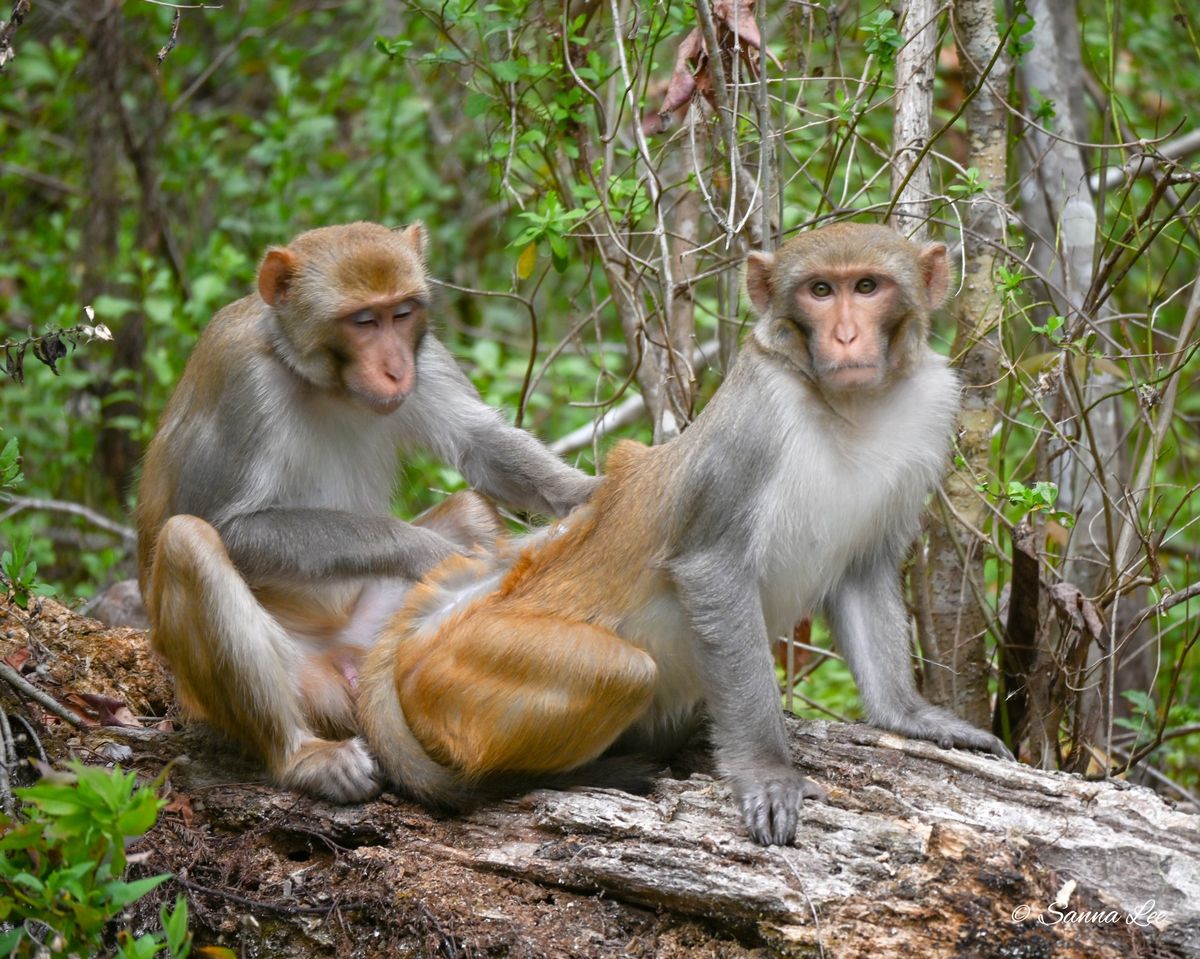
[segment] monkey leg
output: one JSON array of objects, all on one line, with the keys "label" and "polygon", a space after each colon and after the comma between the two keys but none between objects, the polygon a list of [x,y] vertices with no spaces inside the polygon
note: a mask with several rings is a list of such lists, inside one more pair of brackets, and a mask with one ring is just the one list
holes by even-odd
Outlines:
[{"label": "monkey leg", "polygon": [[215,528],[194,516],[174,516],[164,525],[156,543],[148,590],[153,644],[171,666],[182,701],[260,756],[277,782],[288,788],[336,801],[359,801],[377,792],[374,763],[360,739],[332,741],[315,737],[306,720],[302,695],[309,665],[304,649],[256,599],[232,563]]},{"label": "monkey leg", "polygon": [[650,705],[657,681],[657,666],[648,654],[608,631],[583,622],[549,616],[491,610],[485,607],[451,620],[427,637],[415,632],[395,646],[394,677],[401,710],[413,734],[432,758],[459,771],[469,780],[503,772],[545,773],[570,770],[600,756]]}]

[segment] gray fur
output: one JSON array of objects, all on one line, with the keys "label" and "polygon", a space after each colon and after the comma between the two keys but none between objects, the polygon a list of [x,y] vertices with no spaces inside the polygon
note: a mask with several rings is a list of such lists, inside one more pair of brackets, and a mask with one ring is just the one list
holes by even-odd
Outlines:
[{"label": "gray fur", "polygon": [[167,421],[176,467],[172,511],[205,517],[218,529],[236,566],[254,584],[280,579],[379,576],[419,577],[454,549],[444,538],[391,516],[390,501],[399,455],[418,449],[428,450],[461,471],[470,484],[512,507],[560,516],[589,495],[596,481],[563,463],[531,435],[506,423],[499,413],[485,405],[442,344],[426,335],[417,356],[415,389],[395,413],[380,415],[356,406],[353,401],[316,390],[269,351],[274,318],[265,307],[245,349],[262,355],[261,362],[231,370],[216,404],[190,403],[187,421]]}]

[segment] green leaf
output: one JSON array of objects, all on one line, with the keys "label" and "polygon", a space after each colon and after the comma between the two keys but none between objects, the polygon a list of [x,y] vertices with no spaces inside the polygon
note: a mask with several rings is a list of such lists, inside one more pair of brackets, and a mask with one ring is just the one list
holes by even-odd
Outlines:
[{"label": "green leaf", "polygon": [[5,932],[0,932],[0,957],[8,957],[14,955],[17,948],[20,944],[25,935],[23,927],[19,927]]},{"label": "green leaf", "polygon": [[191,936],[188,930],[188,916],[187,901],[183,895],[178,895],[173,909],[169,911],[164,903],[160,910],[160,917],[167,940],[169,950],[173,959],[185,959],[190,951]]},{"label": "green leaf", "polygon": [[126,883],[118,880],[106,884],[104,889],[115,912],[145,895],[172,877],[169,873],[155,876],[147,877]]},{"label": "green leaf", "polygon": [[466,117],[471,118],[476,118],[485,114],[489,109],[493,101],[492,97],[486,94],[478,92],[474,92],[467,95],[463,103],[463,112]]},{"label": "green leaf", "polygon": [[506,83],[515,83],[521,76],[521,66],[517,61],[511,60],[501,60],[492,64],[492,70],[497,79],[501,82]]}]

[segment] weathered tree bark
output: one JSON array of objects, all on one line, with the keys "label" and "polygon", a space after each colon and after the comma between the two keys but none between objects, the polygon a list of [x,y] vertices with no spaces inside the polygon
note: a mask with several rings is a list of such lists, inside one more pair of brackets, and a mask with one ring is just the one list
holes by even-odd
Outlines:
[{"label": "weathered tree bark", "polygon": [[[1031,0],[1027,8],[1033,20],[1032,49],[1022,58],[1020,75],[1029,105],[1035,94],[1054,103],[1055,115],[1043,122],[1057,137],[1030,127],[1022,139],[1022,216],[1030,236],[1030,259],[1037,272],[1051,280],[1044,292],[1048,303],[1039,316],[1056,313],[1066,318],[1065,329],[1082,328],[1082,320],[1101,324],[1112,310],[1102,306],[1100,316],[1081,315],[1092,286],[1097,221],[1082,149],[1069,141],[1086,139],[1086,127],[1078,111],[1078,93],[1084,89],[1078,20],[1071,6],[1042,0]],[[1068,368],[1065,352],[1054,376],[1054,391],[1045,402],[1056,423],[1041,446],[1040,457],[1059,489],[1058,507],[1076,516],[1062,567],[1062,578],[1093,598],[1109,580],[1110,560],[1115,544],[1108,539],[1122,511],[1109,508],[1119,498],[1120,477],[1128,474],[1121,461],[1122,420],[1117,376],[1089,362]],[[1105,749],[1103,732],[1110,720],[1112,663],[1104,662],[1104,656],[1120,654],[1094,645],[1088,651],[1088,669],[1080,702],[1081,739]]]},{"label": "weathered tree bark", "polygon": [[[140,870],[176,875],[155,896],[188,895],[197,941],[271,957],[437,955],[728,957],[765,956],[893,957],[1018,955],[1067,957],[1200,956],[1200,817],[1173,809],[1146,788],[1081,779],[906,740],[862,726],[789,722],[794,760],[830,790],[827,802],[808,805],[796,846],[763,848],[748,842],[727,787],[688,766],[703,750],[675,764],[681,779],[663,778],[648,797],[603,790],[537,793],[457,819],[439,818],[388,794],[374,802],[342,808],[295,797],[261,784],[261,771],[235,757],[200,724],[176,733],[97,727],[77,732],[23,702],[0,680],[6,711],[27,715],[55,759],[71,752],[91,758],[113,757],[151,777],[174,758],[161,822],[133,851],[147,854]],[[64,701],[73,689],[124,697],[140,712],[160,700],[164,674],[146,658],[144,633],[105,631],[49,602],[33,623],[0,608],[0,658],[33,649],[23,668],[31,680]],[[134,926],[156,922],[154,896],[134,907]],[[1056,921],[1058,915],[1103,910],[1105,917]]]},{"label": "weathered tree bark", "polygon": [[[122,151],[122,136],[113,93],[120,83],[111,76],[125,64],[121,39],[121,4],[105,0],[83,14],[90,19],[84,67],[88,75],[90,92],[80,115],[79,133],[86,162],[87,204],[82,225],[83,245],[88,254],[83,259],[84,274],[80,291],[82,302],[89,303],[102,294],[117,295],[127,292],[115,278],[118,249],[118,219],[122,193],[118,181],[118,164]],[[130,388],[113,382],[113,371],[140,367],[144,338],[142,317],[133,310],[118,319],[108,320],[114,336],[114,365],[93,389],[105,409],[97,440],[97,464],[116,503],[124,503],[141,450],[128,430],[107,425],[110,416],[139,414],[135,403],[108,400],[113,394]]]},{"label": "weathered tree bark", "polygon": [[923,239],[930,210],[931,185],[929,161],[916,163],[917,157],[928,142],[932,133],[934,71],[936,63],[937,16],[940,5],[936,0],[908,0],[904,8],[902,28],[905,43],[897,53],[895,62],[896,92],[893,127],[892,192],[895,202],[892,223],[901,232],[918,240]]},{"label": "weathered tree bark", "polygon": [[1004,245],[1007,113],[1001,100],[1007,87],[1008,63],[999,46],[994,4],[989,0],[958,0],[951,8],[967,96],[972,98],[963,115],[969,143],[968,166],[978,168],[984,189],[967,202],[963,241],[966,262],[962,291],[952,303],[957,327],[952,353],[964,389],[957,450],[964,463],[947,477],[943,508],[935,505],[928,552],[930,636],[926,637],[926,694],[979,726],[989,725],[988,665],[984,640],[988,625],[983,606],[983,548],[973,530],[982,530],[986,519],[985,505],[975,487],[980,477],[988,476],[999,354],[998,329],[1001,307],[992,277],[996,250]]}]

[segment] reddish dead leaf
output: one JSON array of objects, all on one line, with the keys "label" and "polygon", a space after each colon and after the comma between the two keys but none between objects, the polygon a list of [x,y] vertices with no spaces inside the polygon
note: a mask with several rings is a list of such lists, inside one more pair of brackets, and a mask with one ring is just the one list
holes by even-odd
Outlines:
[{"label": "reddish dead leaf", "polygon": [[174,732],[176,728],[172,720],[165,719],[153,724],[151,728],[157,731],[168,733]]},{"label": "reddish dead leaf", "polygon": [[696,88],[696,80],[692,60],[700,64],[703,53],[703,41],[699,30],[695,29],[687,35],[678,48],[673,74],[658,113],[647,115],[643,122],[644,133],[651,134],[660,132],[669,126],[668,119],[670,114],[685,107],[689,103]]},{"label": "reddish dead leaf", "polygon": [[25,663],[29,660],[32,654],[30,648],[26,646],[18,649],[12,652],[3,659],[3,662],[15,671],[20,672]]},{"label": "reddish dead leaf", "polygon": [[93,714],[93,710],[81,694],[74,692],[68,692],[57,697],[60,703],[69,708],[88,726],[99,726],[100,722]]},{"label": "reddish dead leaf", "polygon": [[164,808],[164,812],[178,814],[182,819],[186,827],[191,827],[194,814],[190,796],[182,793],[174,793],[169,802]]},{"label": "reddish dead leaf", "polygon": [[736,33],[740,39],[756,49],[762,49],[762,39],[757,26],[754,13],[755,0],[718,0],[713,5],[714,20],[723,22],[729,30]]},{"label": "reddish dead leaf", "polygon": [[[643,117],[643,130],[647,135],[662,132],[671,125],[671,116],[681,119],[694,94],[699,93],[715,107],[709,62],[711,53],[706,46],[701,29],[696,27],[686,35],[677,49],[673,73],[658,111]],[[726,76],[730,74],[736,49],[752,76],[757,76],[759,57],[764,45],[754,17],[755,0],[717,0],[712,7],[714,29],[721,57],[726,68]]]},{"label": "reddish dead leaf", "polygon": [[77,695],[96,713],[100,725],[113,726],[141,727],[141,723],[137,720],[124,701],[110,697],[91,693],[81,693]]},{"label": "reddish dead leaf", "polygon": [[1049,589],[1049,594],[1060,617],[1067,619],[1075,629],[1087,634],[1092,640],[1100,640],[1104,634],[1104,623],[1099,611],[1093,602],[1088,598],[1073,583],[1063,582],[1052,585]]}]

